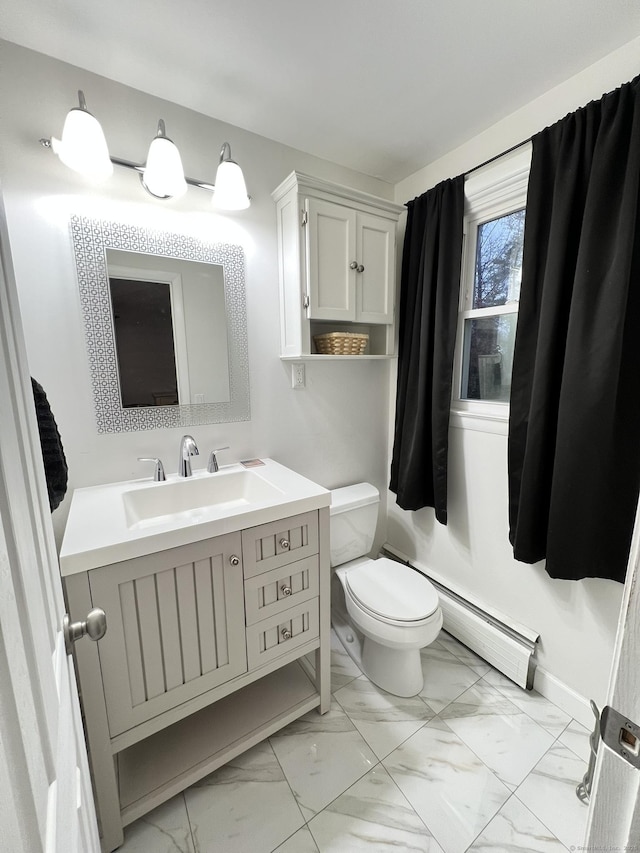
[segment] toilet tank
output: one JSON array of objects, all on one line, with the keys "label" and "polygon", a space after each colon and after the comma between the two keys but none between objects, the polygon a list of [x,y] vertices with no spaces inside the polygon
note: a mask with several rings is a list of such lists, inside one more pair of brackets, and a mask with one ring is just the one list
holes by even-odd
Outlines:
[{"label": "toilet tank", "polygon": [[360,483],[331,491],[330,524],[330,561],[332,567],[338,566],[357,558],[368,555],[372,547],[376,528],[379,502],[379,491],[370,483]]}]

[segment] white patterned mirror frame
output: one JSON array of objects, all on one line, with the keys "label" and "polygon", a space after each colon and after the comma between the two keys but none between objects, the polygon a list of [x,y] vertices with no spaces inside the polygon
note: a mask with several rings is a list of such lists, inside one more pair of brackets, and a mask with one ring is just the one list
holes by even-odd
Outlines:
[{"label": "white patterned mirror frame", "polygon": [[[149,229],[133,225],[93,219],[82,216],[71,216],[71,227],[97,427],[99,433],[112,433],[250,420],[250,411],[244,251],[241,246],[222,243],[208,243],[189,236]],[[229,402],[123,408],[121,401],[106,257],[107,248],[219,265],[223,267],[229,355]]]}]

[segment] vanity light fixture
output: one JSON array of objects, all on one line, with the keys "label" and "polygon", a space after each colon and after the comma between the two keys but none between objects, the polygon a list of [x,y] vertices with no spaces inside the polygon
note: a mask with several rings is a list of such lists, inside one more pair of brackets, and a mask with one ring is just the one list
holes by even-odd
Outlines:
[{"label": "vanity light fixture", "polygon": [[113,166],[109,156],[106,140],[100,122],[88,111],[83,91],[78,91],[79,106],[71,109],[65,120],[61,139],[52,138],[46,141],[63,163],[73,170],[96,182],[106,180],[113,172]]},{"label": "vanity light fixture", "polygon": [[225,142],[221,148],[219,164],[216,173],[215,186],[212,203],[214,207],[223,210],[239,210],[248,208],[250,203],[244,177],[241,169],[237,163],[231,159],[231,152],[229,143]]},{"label": "vanity light fixture", "polygon": [[187,185],[179,151],[173,141],[166,136],[165,125],[164,121],[160,118],[157,133],[150,145],[144,170],[141,177],[142,184],[148,192],[158,198],[176,198],[182,196],[187,190]]},{"label": "vanity light fixture", "polygon": [[164,199],[176,198],[184,194],[188,186],[200,187],[213,193],[213,205],[216,209],[229,211],[247,209],[250,203],[242,170],[231,158],[230,144],[226,142],[222,145],[215,184],[185,177],[178,148],[166,135],[164,120],[159,120],[157,134],[151,143],[145,164],[139,164],[109,155],[105,137],[99,122],[87,109],[84,93],[78,90],[79,107],[73,108],[67,115],[61,140],[44,138],[39,141],[42,145],[53,150],[68,167],[96,181],[105,180],[113,173],[113,164],[139,172],[142,185],[153,197]]}]

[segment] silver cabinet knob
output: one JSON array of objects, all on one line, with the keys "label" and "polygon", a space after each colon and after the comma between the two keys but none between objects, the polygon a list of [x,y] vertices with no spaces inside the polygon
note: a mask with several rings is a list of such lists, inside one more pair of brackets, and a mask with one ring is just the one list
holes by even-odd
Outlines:
[{"label": "silver cabinet knob", "polygon": [[357,265],[356,269],[358,273],[362,273],[363,272],[365,268],[364,265],[360,264],[361,265]]},{"label": "silver cabinet knob", "polygon": [[350,269],[355,270],[358,268],[358,265],[356,261],[352,261],[349,266],[350,266]]},{"label": "silver cabinet knob", "polygon": [[105,611],[100,608],[94,608],[89,612],[85,621],[80,621],[72,623],[68,614],[65,614],[63,618],[63,632],[67,654],[72,654],[72,646],[77,640],[86,635],[93,641],[97,641],[103,638],[107,629],[107,624]]},{"label": "silver cabinet knob", "polygon": [[281,589],[282,594],[287,597],[291,595],[292,591],[291,587],[290,587],[286,585],[282,585],[280,589]]},{"label": "silver cabinet knob", "polygon": [[279,542],[281,548],[287,551],[290,547],[290,542],[286,538],[282,538]]},{"label": "silver cabinet knob", "polygon": [[292,635],[291,631],[287,628],[283,628],[281,631],[281,635],[284,640],[288,640],[291,639]]},{"label": "silver cabinet knob", "polygon": [[239,557],[236,555],[232,555],[229,559],[229,561],[232,566],[236,566],[239,565],[240,561]]}]

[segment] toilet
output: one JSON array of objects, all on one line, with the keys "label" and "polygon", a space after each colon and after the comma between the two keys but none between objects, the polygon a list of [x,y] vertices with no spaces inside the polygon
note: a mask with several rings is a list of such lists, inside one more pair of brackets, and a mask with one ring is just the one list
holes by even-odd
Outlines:
[{"label": "toilet", "polygon": [[443,618],[436,589],[425,576],[403,564],[386,558],[368,559],[373,542],[378,514],[379,492],[372,484],[361,483],[331,491],[330,526],[330,559],[334,574],[332,581],[332,624],[346,650],[370,680],[389,693],[405,697],[413,696],[420,692],[424,683],[419,651],[435,640],[442,626]]}]

